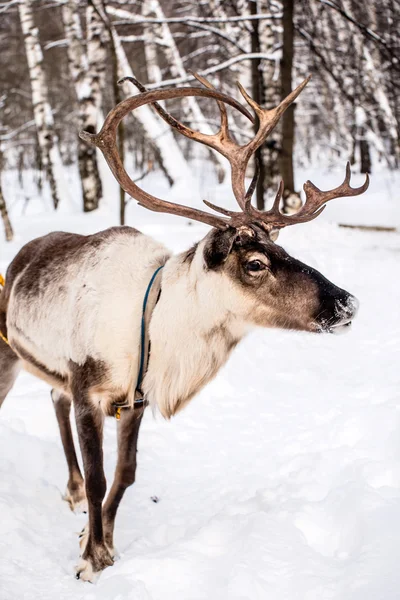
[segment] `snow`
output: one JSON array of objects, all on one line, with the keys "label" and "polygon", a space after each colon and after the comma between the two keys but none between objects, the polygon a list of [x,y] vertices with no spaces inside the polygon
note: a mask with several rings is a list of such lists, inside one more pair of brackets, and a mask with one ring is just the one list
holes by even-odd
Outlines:
[{"label": "snow", "polygon": [[[398,600],[400,581],[398,562],[400,507],[400,415],[399,408],[400,288],[398,283],[400,242],[398,233],[365,232],[339,228],[335,222],[400,225],[399,180],[384,170],[372,179],[371,191],[362,197],[334,201],[317,222],[284,230],[279,240],[292,254],[321,270],[330,280],[356,294],[362,306],[350,332],[342,336],[316,336],[300,333],[260,330],[253,332],[237,349],[217,378],[181,413],[169,423],[146,413],[140,434],[137,481],[126,494],[117,517],[116,544],[122,558],[103,573],[96,587],[73,579],[73,567],[78,557],[78,533],[86,523],[85,515],[75,516],[61,499],[68,475],[47,385],[23,372],[0,411],[0,600],[106,600],[266,600]],[[36,197],[29,174],[25,175],[25,187],[33,197],[27,204],[10,171],[2,182],[8,196],[17,240],[6,245],[1,237],[0,273],[25,241],[54,229],[91,232],[117,223],[117,199],[112,212],[110,196],[116,188],[106,183],[107,207],[86,216],[74,204],[58,215]],[[130,202],[127,221],[180,251],[202,236],[208,228],[175,217],[149,213]],[[108,418],[105,429],[105,467],[109,486],[116,458],[115,422]],[[323,189],[338,184],[345,173],[321,171],[299,173],[303,182],[308,176]],[[225,187],[213,188],[207,198],[228,204]],[[165,194],[165,183],[154,178],[143,185]],[[79,187],[72,172],[69,183],[70,195],[78,197]]]}]

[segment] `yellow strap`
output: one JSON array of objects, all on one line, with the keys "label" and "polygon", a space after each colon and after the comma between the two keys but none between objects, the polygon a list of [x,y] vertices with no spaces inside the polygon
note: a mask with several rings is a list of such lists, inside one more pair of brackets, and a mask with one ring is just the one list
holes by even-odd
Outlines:
[{"label": "yellow strap", "polygon": [[[1,329],[0,331],[0,337],[8,346],[9,344],[9,343],[6,337],[2,334]],[[0,286],[3,287],[4,287],[5,283],[5,281],[4,277],[0,274]]]}]

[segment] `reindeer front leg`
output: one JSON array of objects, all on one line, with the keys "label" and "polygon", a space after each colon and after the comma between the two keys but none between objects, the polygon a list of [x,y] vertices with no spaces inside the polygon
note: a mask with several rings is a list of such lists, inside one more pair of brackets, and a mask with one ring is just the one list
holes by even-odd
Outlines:
[{"label": "reindeer front leg", "polygon": [[83,580],[93,582],[104,568],[114,563],[104,542],[102,518],[102,504],[106,491],[106,481],[103,468],[103,459],[102,442],[104,417],[98,403],[95,404],[91,396],[90,391],[94,384],[99,382],[98,365],[87,363],[75,371],[72,386],[76,420],[80,446],[83,460],[86,492],[89,516],[88,531],[88,540],[76,570],[76,576]]},{"label": "reindeer front leg", "polygon": [[135,479],[137,461],[136,460],[138,436],[144,410],[143,408],[140,409],[126,409],[121,411],[121,418],[118,424],[118,457],[114,480],[103,509],[103,518],[105,541],[112,555],[115,556],[113,538],[115,519],[118,508],[126,489],[134,483]]}]

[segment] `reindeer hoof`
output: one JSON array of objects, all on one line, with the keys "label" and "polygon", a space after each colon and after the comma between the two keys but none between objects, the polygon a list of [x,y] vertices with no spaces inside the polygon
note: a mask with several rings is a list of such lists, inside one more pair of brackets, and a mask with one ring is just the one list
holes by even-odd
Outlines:
[{"label": "reindeer hoof", "polygon": [[87,513],[88,511],[88,507],[84,483],[83,482],[77,486],[73,486],[67,485],[65,493],[63,496],[64,501],[68,502],[71,510],[76,514]]},{"label": "reindeer hoof", "polygon": [[112,557],[113,562],[117,562],[121,557],[118,551],[115,547],[109,547],[107,544],[107,547],[110,553],[111,559]]},{"label": "reindeer hoof", "polygon": [[92,565],[89,561],[81,559],[76,567],[75,571],[75,575],[76,579],[79,579],[91,583],[96,583],[102,571],[95,572]]},{"label": "reindeer hoof", "polygon": [[114,562],[109,553],[108,549],[104,546],[99,546],[95,548],[92,556],[85,558],[81,557],[76,567],[75,574],[76,578],[85,581],[92,583],[96,583],[102,571],[109,566],[112,566]]}]

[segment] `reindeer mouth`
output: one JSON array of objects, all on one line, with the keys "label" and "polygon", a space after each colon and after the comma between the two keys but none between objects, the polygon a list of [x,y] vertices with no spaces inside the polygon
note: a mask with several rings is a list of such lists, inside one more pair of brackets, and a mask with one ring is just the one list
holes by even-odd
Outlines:
[{"label": "reindeer mouth", "polygon": [[338,335],[344,333],[350,329],[352,324],[352,320],[347,320],[349,321],[343,322],[337,323],[337,324],[330,327],[327,331],[330,333]]},{"label": "reindeer mouth", "polygon": [[348,319],[343,319],[335,323],[328,321],[323,322],[319,323],[314,331],[318,333],[328,333],[338,335],[344,333],[350,329],[352,324],[352,318],[346,318]]}]

